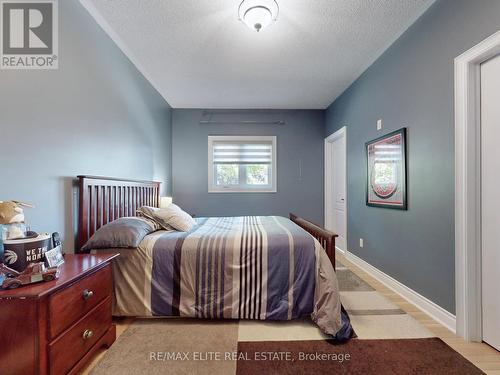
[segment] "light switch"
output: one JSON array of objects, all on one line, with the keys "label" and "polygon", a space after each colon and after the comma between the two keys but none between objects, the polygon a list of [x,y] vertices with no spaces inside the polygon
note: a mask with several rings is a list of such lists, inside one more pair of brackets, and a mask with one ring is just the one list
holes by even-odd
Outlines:
[{"label": "light switch", "polygon": [[381,120],[380,118],[377,122],[377,130],[382,130],[383,126],[382,118]]}]

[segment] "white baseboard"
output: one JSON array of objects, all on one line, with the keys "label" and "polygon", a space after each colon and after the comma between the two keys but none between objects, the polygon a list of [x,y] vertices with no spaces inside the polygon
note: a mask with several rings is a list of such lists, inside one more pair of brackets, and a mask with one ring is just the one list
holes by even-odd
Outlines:
[{"label": "white baseboard", "polygon": [[347,252],[346,259],[351,262],[401,296],[454,333],[456,332],[456,317],[452,314],[438,305],[398,281],[350,252]]},{"label": "white baseboard", "polygon": [[346,252],[338,247],[339,246],[335,246],[335,248],[336,252],[337,252],[345,256],[346,254]]}]

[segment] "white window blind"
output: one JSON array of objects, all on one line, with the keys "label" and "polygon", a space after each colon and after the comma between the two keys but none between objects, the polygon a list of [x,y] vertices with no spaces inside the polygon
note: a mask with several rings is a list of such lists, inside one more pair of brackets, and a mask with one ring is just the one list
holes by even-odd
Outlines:
[{"label": "white window blind", "polygon": [[209,136],[208,142],[209,148],[209,192],[276,192],[276,137],[272,136]]},{"label": "white window blind", "polygon": [[231,163],[248,164],[272,164],[272,142],[247,143],[243,142],[228,142],[220,141],[218,142],[214,142],[213,151],[214,149],[214,163],[225,164]]}]

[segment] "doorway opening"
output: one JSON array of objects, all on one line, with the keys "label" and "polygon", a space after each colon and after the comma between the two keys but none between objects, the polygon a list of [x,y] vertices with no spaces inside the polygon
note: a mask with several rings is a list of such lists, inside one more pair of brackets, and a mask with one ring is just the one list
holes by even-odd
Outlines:
[{"label": "doorway opening", "polygon": [[455,59],[455,218],[455,233],[456,315],[456,333],[470,341],[483,341],[483,313],[482,278],[483,274],[482,263],[483,237],[482,214],[482,170],[481,155],[482,150],[481,133],[481,65],[500,53],[500,30]]},{"label": "doorway opening", "polygon": [[343,127],[325,139],[325,228],[333,232],[338,235],[336,242],[336,250],[347,255],[347,162],[346,141],[347,136],[346,127]]}]

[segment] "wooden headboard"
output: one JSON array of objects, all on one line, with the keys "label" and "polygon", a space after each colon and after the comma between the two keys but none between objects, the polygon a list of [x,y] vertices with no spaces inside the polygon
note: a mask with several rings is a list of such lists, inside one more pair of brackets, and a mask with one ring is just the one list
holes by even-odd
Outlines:
[{"label": "wooden headboard", "polygon": [[93,176],[78,176],[79,182],[79,203],[77,252],[79,251],[92,235],[102,226],[121,217],[130,216],[136,216],[136,209],[144,205],[155,207],[159,207],[160,199],[160,182],[135,180]]}]

